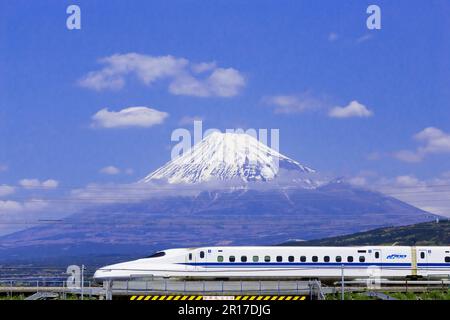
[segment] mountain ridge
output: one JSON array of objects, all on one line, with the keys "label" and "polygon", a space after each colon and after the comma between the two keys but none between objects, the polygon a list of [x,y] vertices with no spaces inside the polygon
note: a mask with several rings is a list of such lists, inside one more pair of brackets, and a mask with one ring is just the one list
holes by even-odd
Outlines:
[{"label": "mountain ridge", "polygon": [[421,246],[446,246],[450,245],[450,220],[444,220],[437,222],[427,222],[416,224],[403,226],[378,228],[372,230],[334,237],[304,241],[294,240],[280,244],[280,246],[352,246],[375,245],[399,245],[412,246],[416,245]]},{"label": "mountain ridge", "polygon": [[[171,184],[184,183],[192,184],[216,180],[222,181],[235,179],[245,182],[275,180],[283,169],[297,173],[298,175],[315,173],[315,170],[311,169],[267,146],[249,134],[213,132],[180,156],[170,161],[141,180],[140,183],[148,183],[154,180],[164,180]],[[305,186],[315,184],[309,179],[303,179]]]},{"label": "mountain ridge", "polygon": [[[154,191],[139,190],[139,194],[150,192],[146,199],[98,204],[85,208],[54,223],[45,223],[0,238],[0,258],[17,258],[17,252],[35,253],[30,248],[42,248],[37,252],[42,256],[70,256],[74,253],[92,252],[92,248],[97,248],[97,255],[107,255],[114,251],[114,247],[128,248],[133,246],[147,252],[173,247],[227,245],[270,245],[294,238],[309,239],[330,237],[364,231],[389,225],[396,226],[434,220],[437,216],[382,193],[354,186],[338,179],[327,183],[320,183],[309,175],[316,175],[315,171],[267,147],[249,135],[216,133],[207,137],[186,154],[168,163],[142,180],[140,186],[149,187]],[[102,194],[89,195],[91,199]]]}]

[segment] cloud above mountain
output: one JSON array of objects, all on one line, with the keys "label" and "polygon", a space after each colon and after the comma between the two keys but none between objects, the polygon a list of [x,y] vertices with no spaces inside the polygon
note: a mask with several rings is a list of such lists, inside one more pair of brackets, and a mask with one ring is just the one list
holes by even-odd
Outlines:
[{"label": "cloud above mountain", "polygon": [[23,179],[19,181],[19,185],[27,189],[33,189],[37,188],[50,189],[57,188],[59,184],[58,180],[50,179],[43,181],[38,180],[40,179]]},{"label": "cloud above mountain", "polygon": [[337,106],[331,109],[328,113],[329,117],[342,119],[345,118],[353,118],[351,117],[365,118],[373,116],[373,112],[369,108],[355,100],[350,102],[347,106],[343,107]]},{"label": "cloud above mountain", "polygon": [[430,179],[421,179],[412,174],[406,174],[390,177],[380,175],[375,172],[360,172],[359,174],[347,178],[346,181],[355,186],[376,190],[427,211],[444,216],[450,217],[450,172],[444,172]]},{"label": "cloud above mountain", "polygon": [[279,95],[267,96],[262,99],[263,103],[270,105],[274,108],[274,113],[279,114],[290,114],[310,112],[316,112],[320,114],[325,114],[332,118],[344,119],[349,118],[367,118],[373,116],[374,112],[361,103],[355,100],[352,101],[347,105],[343,107],[337,106],[332,107],[332,105],[327,98],[314,96],[309,92],[303,92],[305,93],[290,95]]},{"label": "cloud above mountain", "polygon": [[0,197],[6,196],[15,193],[15,188],[11,186],[7,185],[0,185]]},{"label": "cloud above mountain", "polygon": [[114,166],[109,166],[102,168],[99,172],[103,174],[110,175],[116,175],[120,173],[120,169]]},{"label": "cloud above mountain", "polygon": [[140,127],[147,128],[155,125],[162,124],[169,115],[168,113],[147,107],[141,106],[129,107],[116,112],[117,111],[110,111],[106,108],[102,109],[92,116],[92,127],[101,128],[113,128],[136,127]]},{"label": "cloud above mountain", "polygon": [[429,155],[436,154],[450,154],[450,134],[445,132],[440,129],[433,127],[427,127],[413,136],[413,138],[416,142],[420,144],[415,150],[402,150],[398,151],[393,154],[394,158],[395,158],[401,161],[413,163],[420,162]]},{"label": "cloud above mountain", "polygon": [[282,114],[286,114],[303,113],[309,111],[316,111],[322,109],[326,106],[326,102],[322,99],[318,98],[307,92],[299,94],[291,95],[280,95],[268,96],[263,98],[263,102],[274,107],[274,113]]},{"label": "cloud above mountain", "polygon": [[184,58],[177,58],[170,55],[164,56],[154,56],[135,53],[128,53],[126,54],[117,54],[107,57],[102,58],[98,61],[103,65],[102,69],[95,71],[91,71],[79,80],[78,84],[83,87],[98,91],[107,90],[118,90],[123,88],[130,77],[136,77],[138,81],[147,86],[152,86],[158,81],[165,80],[169,82],[168,90],[171,94],[204,97],[218,96],[219,97],[231,97],[237,95],[245,85],[246,81],[243,75],[237,70],[233,68],[226,68],[218,67],[215,62],[209,62],[193,63]]},{"label": "cloud above mountain", "polygon": [[115,166],[111,165],[102,168],[98,171],[102,174],[109,175],[117,175],[123,173],[124,173],[128,175],[132,175],[134,172],[134,170],[130,168],[124,169],[123,170]]}]

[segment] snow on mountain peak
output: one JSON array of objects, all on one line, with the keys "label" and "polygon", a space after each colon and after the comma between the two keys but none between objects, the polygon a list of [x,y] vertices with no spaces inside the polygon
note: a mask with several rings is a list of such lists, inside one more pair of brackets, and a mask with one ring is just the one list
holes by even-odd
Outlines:
[{"label": "snow on mountain peak", "polygon": [[270,181],[277,177],[280,169],[294,170],[300,173],[312,173],[315,171],[295,161],[270,148],[250,135],[242,133],[227,133],[213,132],[207,136],[189,150],[179,157],[169,162],[140,181],[146,183],[155,180],[165,180],[170,183],[196,183],[207,182],[213,180],[230,180],[237,179],[245,182],[258,181]]}]

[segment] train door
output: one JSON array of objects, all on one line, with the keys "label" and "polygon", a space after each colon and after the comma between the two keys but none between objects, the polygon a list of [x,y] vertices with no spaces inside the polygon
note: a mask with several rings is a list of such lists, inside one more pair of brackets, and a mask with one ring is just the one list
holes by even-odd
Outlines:
[{"label": "train door", "polygon": [[195,256],[196,262],[195,260],[196,270],[202,269],[204,266],[205,261],[206,263],[206,254],[205,250],[199,250]]},{"label": "train door", "polygon": [[427,250],[418,250],[418,259],[417,257],[418,264],[418,268],[420,271],[420,275],[424,276],[428,276],[428,265],[427,267],[428,259],[428,254]]},{"label": "train door", "polygon": [[371,288],[375,288],[379,286],[380,285],[380,281],[382,274],[381,264],[382,260],[381,250],[379,249],[375,249],[371,251],[371,255],[370,259],[371,265],[368,266],[366,270],[367,274],[367,286]]}]

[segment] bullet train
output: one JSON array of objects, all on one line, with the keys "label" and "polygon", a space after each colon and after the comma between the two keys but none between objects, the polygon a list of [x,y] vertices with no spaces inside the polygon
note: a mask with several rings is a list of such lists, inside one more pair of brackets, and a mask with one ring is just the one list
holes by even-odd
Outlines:
[{"label": "bullet train", "polygon": [[209,247],[174,249],[160,251],[146,258],[102,267],[95,272],[94,279],[100,282],[105,280],[170,278],[179,279],[294,279],[339,279],[343,273],[346,279],[353,278],[378,277],[386,279],[405,278],[433,278],[448,279],[450,275],[450,246],[372,246],[350,247],[284,247],[280,246],[256,247]]}]

